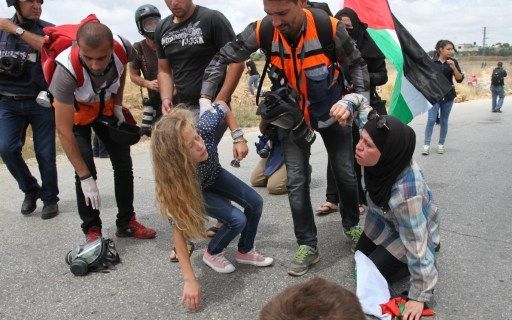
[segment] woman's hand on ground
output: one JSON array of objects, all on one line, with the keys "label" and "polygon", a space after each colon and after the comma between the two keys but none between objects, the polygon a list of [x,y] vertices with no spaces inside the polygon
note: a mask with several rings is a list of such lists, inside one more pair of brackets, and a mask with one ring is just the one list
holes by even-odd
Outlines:
[{"label": "woman's hand on ground", "polygon": [[180,302],[184,307],[191,311],[195,311],[199,308],[201,297],[201,287],[199,283],[195,278],[190,280],[185,280],[183,291],[183,295],[182,296]]},{"label": "woman's hand on ground", "polygon": [[402,317],[403,320],[419,320],[421,317],[422,312],[424,307],[424,303],[412,300],[410,300],[406,302],[404,311]]}]

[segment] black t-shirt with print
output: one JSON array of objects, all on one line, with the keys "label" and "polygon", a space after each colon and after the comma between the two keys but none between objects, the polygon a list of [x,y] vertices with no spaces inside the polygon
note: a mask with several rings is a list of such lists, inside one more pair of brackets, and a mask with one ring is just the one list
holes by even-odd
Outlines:
[{"label": "black t-shirt with print", "polygon": [[227,43],[235,39],[235,34],[229,21],[220,12],[197,5],[193,14],[186,22],[174,23],[172,15],[162,20],[157,27],[155,34],[155,38],[157,45],[157,55],[159,59],[168,59],[173,76],[177,92],[177,102],[197,106],[200,94],[204,71],[215,54]]}]

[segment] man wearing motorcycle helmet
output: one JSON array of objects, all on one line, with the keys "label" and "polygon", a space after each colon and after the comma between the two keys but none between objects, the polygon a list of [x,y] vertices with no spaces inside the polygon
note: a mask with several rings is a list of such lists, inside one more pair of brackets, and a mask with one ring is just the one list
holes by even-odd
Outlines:
[{"label": "man wearing motorcycle helmet", "polygon": [[154,6],[150,4],[144,4],[135,10],[135,20],[139,33],[145,38],[141,41],[134,43],[133,47],[137,53],[134,59],[129,66],[129,73],[131,81],[141,87],[147,88],[148,92],[148,98],[143,98],[142,102],[144,110],[141,128],[141,134],[150,135],[152,124],[156,122],[162,115],[161,106],[161,102],[157,77],[158,73],[158,62],[156,54],[156,45],[154,39],[154,34],[155,28],[161,17],[159,10]]}]

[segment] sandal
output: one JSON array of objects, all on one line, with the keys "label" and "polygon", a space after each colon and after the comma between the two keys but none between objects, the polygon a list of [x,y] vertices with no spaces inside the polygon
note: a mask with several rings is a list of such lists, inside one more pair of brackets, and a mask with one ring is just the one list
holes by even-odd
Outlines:
[{"label": "sandal", "polygon": [[211,227],[206,230],[206,236],[211,238],[214,237],[219,230],[221,228],[214,226]]},{"label": "sandal", "polygon": [[326,201],[326,202],[317,208],[316,211],[317,215],[320,216],[326,215],[337,211],[339,210],[339,206],[336,204]]},{"label": "sandal", "polygon": [[[176,253],[175,247],[173,247],[169,257],[170,257],[170,261],[174,263],[179,261],[178,257]],[[190,257],[195,249],[195,247],[194,243],[190,242],[188,242],[187,245],[188,252]]]}]

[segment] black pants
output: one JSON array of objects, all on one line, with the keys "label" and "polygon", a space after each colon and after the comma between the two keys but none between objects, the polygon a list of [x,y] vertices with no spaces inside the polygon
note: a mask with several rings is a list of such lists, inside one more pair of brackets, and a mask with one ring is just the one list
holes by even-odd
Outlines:
[{"label": "black pants", "polygon": [[[73,130],[81,155],[94,179],[97,179],[97,173],[93,158],[91,143],[91,128],[102,141],[110,156],[110,159],[114,173],[115,196],[118,209],[116,224],[119,228],[127,225],[134,211],[133,204],[134,193],[133,188],[133,179],[132,160],[130,154],[130,146],[119,145],[112,140],[108,133],[108,128],[104,125],[93,122],[92,124],[83,126],[74,126]],[[83,222],[81,226],[84,232],[87,232],[90,227],[95,226],[101,227],[102,224],[99,210],[94,210],[91,206],[87,206],[85,202],[85,198],[82,192],[80,178],[75,174],[75,180],[78,210],[81,218]]]},{"label": "black pants", "polygon": [[382,246],[378,246],[363,233],[356,247],[356,251],[358,250],[365,254],[376,266],[387,281],[390,284],[410,275],[407,264],[397,259]]}]

